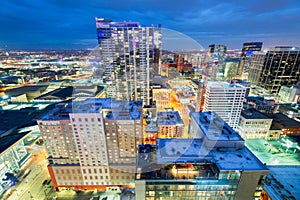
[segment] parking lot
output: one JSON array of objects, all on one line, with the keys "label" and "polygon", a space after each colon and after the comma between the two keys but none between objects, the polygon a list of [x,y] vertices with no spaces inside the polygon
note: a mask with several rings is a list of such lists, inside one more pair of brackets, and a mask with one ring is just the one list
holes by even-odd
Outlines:
[{"label": "parking lot", "polygon": [[260,138],[261,139],[245,139],[246,146],[261,160],[261,162],[265,163],[268,165],[300,165],[300,151],[288,150],[290,149],[283,148],[282,142],[278,140],[272,141],[268,141],[264,139]]}]

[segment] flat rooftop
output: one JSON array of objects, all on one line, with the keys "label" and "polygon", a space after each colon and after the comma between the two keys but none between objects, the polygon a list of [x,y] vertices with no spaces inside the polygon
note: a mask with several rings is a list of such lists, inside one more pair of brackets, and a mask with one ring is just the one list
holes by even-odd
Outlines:
[{"label": "flat rooftop", "polygon": [[300,166],[300,150],[294,150],[297,148],[285,148],[290,144],[285,144],[287,143],[282,140],[266,140],[262,138],[258,138],[254,139],[245,139],[245,143],[248,148],[253,152],[262,163],[266,163],[267,166],[280,165],[291,165]]},{"label": "flat rooftop", "polygon": [[20,104],[7,104],[10,105],[15,105],[20,109],[14,109],[0,110],[1,114],[0,115],[0,130],[6,130],[4,131],[14,128],[22,128],[28,126],[32,126],[37,124],[36,119],[37,119],[44,115],[54,108],[54,105],[45,104],[48,106],[36,107],[38,106],[31,107],[32,104],[28,103],[30,104],[25,103],[23,106]]},{"label": "flat rooftop", "polygon": [[284,128],[299,128],[300,126],[300,122],[297,121],[293,119],[288,117],[285,115],[281,113],[278,113],[274,114],[265,114],[270,118],[272,118],[274,123],[278,123],[279,124]]},{"label": "flat rooftop", "polygon": [[188,139],[178,138],[176,139],[157,139],[157,148],[156,155],[157,163],[183,163],[187,162],[196,163],[202,163],[213,162],[217,165],[220,170],[263,170],[267,169],[256,157],[249,149],[245,147],[239,150],[232,148],[216,148],[212,150],[208,150],[203,144],[201,139]]},{"label": "flat rooftop", "polygon": [[267,98],[260,96],[248,96],[246,97],[245,98],[246,102],[253,102],[257,105],[275,106],[272,104],[275,104],[275,102],[274,98]]},{"label": "flat rooftop", "polygon": [[154,124],[152,121],[148,124],[147,124],[146,128],[146,132],[150,132],[157,133],[158,132],[158,128],[155,122]]},{"label": "flat rooftop", "polygon": [[251,85],[251,83],[246,81],[244,81],[240,79],[233,79],[232,82],[233,83],[244,85],[248,85],[246,86]]},{"label": "flat rooftop", "polygon": [[74,86],[70,86],[63,88],[59,88],[54,90],[35,98],[34,100],[65,100],[70,98],[74,98],[81,95],[84,95],[92,97],[96,96],[96,95],[102,91],[103,91],[104,87],[100,86],[94,86],[96,87],[90,86],[78,86],[72,87]]},{"label": "flat rooftop", "polygon": [[5,93],[10,96],[16,96],[30,92],[39,92],[41,93],[46,90],[47,86],[41,85],[33,85],[31,86],[22,86],[17,88],[9,89],[11,90],[6,90]]},{"label": "flat rooftop", "polygon": [[214,163],[208,162],[204,163],[188,162],[183,162],[177,163],[173,162],[159,163],[156,160],[156,152],[157,150],[155,145],[140,145],[138,151],[137,162],[137,166],[135,179],[138,180],[142,179],[151,180],[151,179],[158,180],[179,180],[183,181],[184,180],[191,181],[189,180],[208,179],[217,179],[219,172],[218,168]]},{"label": "flat rooftop", "polygon": [[272,119],[262,113],[253,108],[249,108],[251,109],[244,110],[241,112],[241,116],[246,119]]},{"label": "flat rooftop", "polygon": [[268,175],[266,180],[264,186],[265,191],[269,194],[272,200],[285,200],[283,199],[295,200],[299,199],[300,195],[300,166],[269,166],[270,174]]},{"label": "flat rooftop", "polygon": [[42,95],[35,98],[33,99],[36,100],[66,100],[68,98],[72,97],[73,93],[73,87],[71,86],[64,88],[59,88]]},{"label": "flat rooftop", "polygon": [[159,179],[168,180],[173,179],[182,180],[217,179],[218,175],[221,170],[258,171],[268,171],[265,165],[259,161],[249,149],[245,147],[239,150],[232,148],[218,148],[208,151],[202,144],[202,139],[188,139],[178,138],[176,139],[157,139],[157,145],[139,145],[138,151],[136,171],[136,179],[156,180]]},{"label": "flat rooftop", "polygon": [[165,112],[157,112],[157,122],[158,126],[162,126],[175,125],[181,125],[183,126],[184,124],[178,111],[169,111]]},{"label": "flat rooftop", "polygon": [[207,88],[213,88],[222,89],[227,88],[225,89],[229,89],[233,88],[231,89],[237,88],[242,89],[246,89],[243,85],[239,84],[231,84],[227,82],[212,81],[208,81],[207,86],[206,84]]},{"label": "flat rooftop", "polygon": [[56,104],[54,108],[52,109],[47,113],[40,118],[40,120],[69,120],[69,113],[72,113],[72,103],[68,102],[64,102],[62,103]]},{"label": "flat rooftop", "polygon": [[202,144],[202,139],[185,139],[181,138],[179,139],[157,139],[157,145],[139,145],[137,158],[136,173],[136,180],[144,179],[149,180],[155,180],[159,179],[166,180],[173,180],[171,179],[182,180],[217,179],[218,175],[221,170],[258,171],[267,171],[266,166],[262,163],[251,153],[249,149],[245,147],[239,150],[231,148],[218,148],[209,152]]},{"label": "flat rooftop", "polygon": [[209,112],[192,112],[191,114],[191,118],[193,118],[197,123],[202,131],[209,140],[213,140],[234,141],[243,141],[242,137],[237,133],[220,117],[214,112],[213,112],[207,111]]},{"label": "flat rooftop", "polygon": [[281,112],[287,112],[291,111],[297,113],[299,112],[300,114],[299,108],[300,110],[300,104],[279,104],[279,106],[278,110]]},{"label": "flat rooftop", "polygon": [[19,103],[15,102],[14,103],[10,103],[4,106],[2,106],[2,110],[20,110],[24,108],[34,108],[38,110],[42,110],[46,108],[48,106],[52,104],[53,103],[44,103],[28,102],[24,103],[26,102]]},{"label": "flat rooftop", "polygon": [[0,136],[1,143],[0,148],[0,154],[17,142],[23,138],[24,137],[28,135],[31,131],[22,132],[18,132],[18,130],[15,130],[11,132],[2,133]]},{"label": "flat rooftop", "polygon": [[73,100],[74,101],[70,102],[57,104],[55,109],[52,110],[41,118],[43,120],[60,120],[69,119],[69,113],[99,113],[102,109],[105,119],[110,120],[125,120],[140,119],[142,111],[142,101],[135,102],[131,101],[118,101],[111,98],[87,98],[79,99],[81,98]]}]

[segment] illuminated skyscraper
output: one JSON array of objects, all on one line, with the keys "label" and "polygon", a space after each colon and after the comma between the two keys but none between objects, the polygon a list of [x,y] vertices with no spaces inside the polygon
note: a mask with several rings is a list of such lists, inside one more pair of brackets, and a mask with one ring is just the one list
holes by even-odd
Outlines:
[{"label": "illuminated skyscraper", "polygon": [[262,75],[262,70],[263,68],[266,55],[266,52],[254,52],[251,58],[249,69],[248,77],[248,81],[254,84],[258,84],[258,83],[260,79],[261,73]]},{"label": "illuminated skyscraper", "polygon": [[239,78],[243,78],[242,75],[244,74],[248,74],[249,64],[249,60],[254,51],[261,51],[262,45],[264,43],[260,42],[246,42],[248,43],[244,43],[243,46],[242,50],[241,57],[237,71],[237,75]]},{"label": "illuminated skyscraper", "polygon": [[142,143],[142,101],[116,101],[110,98],[90,98],[80,101],[74,101],[71,103],[63,103],[57,104],[56,108],[41,118],[38,122],[39,128],[47,149],[49,163],[48,168],[54,187],[57,188],[66,187],[76,189],[102,189],[106,186],[111,185],[128,185],[133,182],[135,165],[137,152],[137,146]]},{"label": "illuminated skyscraper", "polygon": [[143,99],[144,104],[149,105],[151,102],[150,86],[153,74],[159,71],[158,66],[159,68],[161,49],[161,26],[142,27],[139,22],[114,22],[110,20],[100,18],[96,18],[96,23],[98,40],[100,55],[100,66],[103,70],[103,78],[106,85],[106,97],[112,97],[118,100],[136,100],[140,98]]},{"label": "illuminated skyscraper", "polygon": [[230,84],[226,82],[209,81],[205,86],[205,91],[204,89],[205,95],[201,97],[204,98],[203,105],[203,111],[213,111],[217,113],[220,117],[234,129],[237,129],[240,116],[243,105],[243,100],[244,100],[247,88],[239,84]]},{"label": "illuminated skyscraper", "polygon": [[273,93],[278,94],[281,86],[293,85],[298,83],[300,79],[300,47],[276,47],[267,51],[266,55],[261,57],[264,59],[262,64],[262,60],[256,62],[252,62],[250,68],[251,66],[251,76],[249,75],[250,81],[255,84]]},{"label": "illuminated skyscraper", "polygon": [[217,78],[221,76],[223,76],[225,67],[225,61],[227,48],[226,45],[221,45],[211,44],[213,45],[209,45],[208,50],[207,59],[206,59],[208,63],[208,69],[209,71],[207,72],[208,74],[211,78],[211,80],[215,80]]}]

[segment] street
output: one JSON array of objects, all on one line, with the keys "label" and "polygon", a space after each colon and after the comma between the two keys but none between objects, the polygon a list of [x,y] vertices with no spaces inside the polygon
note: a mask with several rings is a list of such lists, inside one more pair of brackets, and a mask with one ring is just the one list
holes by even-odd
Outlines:
[{"label": "street", "polygon": [[171,107],[176,111],[178,111],[184,123],[183,138],[188,138],[188,133],[189,119],[189,115],[187,113],[186,109],[186,105],[180,104],[176,99],[175,94],[176,96],[176,92],[174,90],[171,92],[170,103],[170,107]]},{"label": "street", "polygon": [[49,194],[49,191],[52,190],[51,186],[47,185],[43,186],[42,184],[44,180],[46,180],[50,179],[47,168],[46,152],[43,146],[36,145],[32,145],[32,149],[31,147],[29,151],[33,154],[32,155],[29,161],[25,165],[23,170],[27,169],[31,170],[29,174],[23,179],[21,178],[20,182],[15,185],[13,189],[14,189],[14,191],[11,196],[10,196],[6,199],[11,200],[34,200],[45,199],[45,194]]}]

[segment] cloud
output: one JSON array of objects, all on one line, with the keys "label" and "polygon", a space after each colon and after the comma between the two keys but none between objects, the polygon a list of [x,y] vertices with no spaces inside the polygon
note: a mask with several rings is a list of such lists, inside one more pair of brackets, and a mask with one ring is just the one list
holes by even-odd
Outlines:
[{"label": "cloud", "polygon": [[[254,0],[250,1],[238,0],[212,0],[208,1],[196,0],[177,1],[171,0],[127,0],[125,4],[123,0],[41,0],[37,1],[25,0],[2,0],[0,4],[0,22],[1,26],[0,37],[0,44],[12,44],[21,48],[25,48],[39,41],[39,44],[46,48],[60,47],[63,48],[72,48],[77,45],[87,46],[94,38],[96,43],[96,36],[94,16],[109,18],[115,21],[139,21],[143,25],[162,24],[163,27],[175,30],[191,37],[205,47],[209,44],[221,42],[233,48],[241,47],[241,44],[245,41],[260,39],[266,41],[282,41],[287,43],[287,45],[296,45],[300,46],[300,38],[295,34],[289,33],[300,33],[300,1],[296,0]],[[289,41],[285,38],[289,35]]]}]

